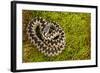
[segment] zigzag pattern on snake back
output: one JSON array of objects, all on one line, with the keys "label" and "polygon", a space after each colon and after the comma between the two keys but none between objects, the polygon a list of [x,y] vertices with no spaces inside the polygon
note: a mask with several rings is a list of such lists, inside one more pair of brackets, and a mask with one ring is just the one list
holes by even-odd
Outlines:
[{"label": "zigzag pattern on snake back", "polygon": [[40,17],[36,17],[34,18],[30,21],[29,22],[28,26],[27,27],[27,31],[28,37],[33,45],[35,45],[40,52],[47,56],[54,56],[58,55],[64,50],[65,46],[65,36],[64,32],[59,25],[60,24],[58,24],[55,22],[46,21],[46,20]]}]

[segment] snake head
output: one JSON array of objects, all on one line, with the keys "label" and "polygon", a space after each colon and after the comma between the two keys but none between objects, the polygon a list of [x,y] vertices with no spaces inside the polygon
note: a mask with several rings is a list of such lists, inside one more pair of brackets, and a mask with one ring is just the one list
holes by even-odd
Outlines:
[{"label": "snake head", "polygon": [[48,24],[47,24],[43,30],[44,35],[47,35],[50,29],[50,25],[51,27],[50,23]]}]

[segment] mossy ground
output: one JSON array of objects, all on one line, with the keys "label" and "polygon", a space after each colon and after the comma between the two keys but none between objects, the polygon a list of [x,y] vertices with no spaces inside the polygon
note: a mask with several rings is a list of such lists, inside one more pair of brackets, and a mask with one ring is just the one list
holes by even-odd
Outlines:
[{"label": "mossy ground", "polygon": [[[91,15],[90,13],[86,13],[70,12],[58,12],[42,11],[35,11],[27,10],[23,10],[22,16],[23,22],[23,62],[36,62],[53,61],[57,61],[74,60],[86,60],[91,58],[91,49],[90,45],[91,47],[90,41],[91,43],[91,35],[90,37],[91,33],[90,30],[91,30],[90,26],[91,22],[90,24],[91,19]],[[66,42],[66,46],[62,53],[57,56],[51,57],[43,56],[45,55],[40,52],[39,52],[37,48],[32,44],[30,42],[28,39],[26,32],[26,28],[28,24],[28,22],[33,18],[38,16],[41,17],[49,21],[54,21],[58,22],[60,26],[61,26],[65,33]]]}]

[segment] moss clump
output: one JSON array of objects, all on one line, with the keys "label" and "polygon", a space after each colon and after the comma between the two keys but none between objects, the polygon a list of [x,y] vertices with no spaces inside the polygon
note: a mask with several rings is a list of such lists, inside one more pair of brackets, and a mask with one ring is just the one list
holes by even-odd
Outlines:
[{"label": "moss clump", "polygon": [[[91,58],[91,49],[90,44],[91,40],[90,35],[91,35],[90,28],[91,30],[90,26],[91,22],[90,24],[91,15],[90,13],[86,13],[70,12],[58,12],[42,11],[36,11],[26,10],[21,11],[24,13],[22,13],[23,19],[23,62],[37,62],[52,61],[56,61],[73,60],[86,60]],[[65,49],[62,53],[57,56],[53,57],[49,57],[45,56],[41,53],[38,50],[33,44],[31,44],[27,37],[26,30],[26,26],[27,28],[28,22],[33,18],[38,16],[41,17],[49,21],[54,21],[58,22],[60,26],[61,26],[65,33],[66,41],[66,45]]]}]

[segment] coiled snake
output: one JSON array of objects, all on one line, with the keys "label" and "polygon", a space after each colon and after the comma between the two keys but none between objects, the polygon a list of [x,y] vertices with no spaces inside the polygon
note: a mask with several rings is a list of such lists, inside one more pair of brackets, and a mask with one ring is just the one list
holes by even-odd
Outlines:
[{"label": "coiled snake", "polygon": [[65,45],[65,36],[64,32],[60,26],[55,22],[46,21],[46,20],[40,17],[36,17],[34,18],[30,21],[29,22],[28,26],[27,27],[27,31],[28,37],[33,45],[35,45],[40,52],[47,56],[55,56],[61,53],[62,51],[63,49],[64,51]]}]

